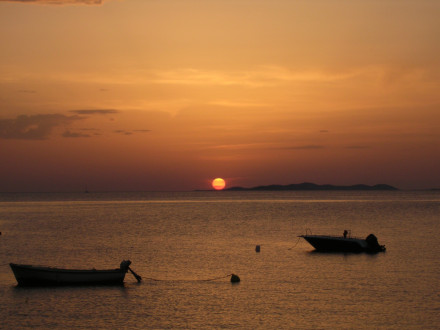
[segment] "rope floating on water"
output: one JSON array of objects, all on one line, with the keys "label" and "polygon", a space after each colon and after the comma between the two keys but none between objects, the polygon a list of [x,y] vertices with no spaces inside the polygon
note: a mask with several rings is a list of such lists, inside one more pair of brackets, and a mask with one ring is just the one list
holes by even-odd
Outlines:
[{"label": "rope floating on water", "polygon": [[168,280],[164,280],[152,278],[144,277],[145,280],[158,281],[166,281]]},{"label": "rope floating on water", "polygon": [[[218,277],[206,279],[188,280],[189,281],[196,281],[205,282],[218,280],[223,279],[229,277],[231,277],[231,283],[236,283],[240,282],[240,277],[239,279],[238,275],[232,273],[230,274],[229,274]],[[174,280],[160,279],[145,277],[142,278],[146,280],[157,281],[186,281],[184,280]]]},{"label": "rope floating on water", "polygon": [[199,281],[212,281],[228,277],[234,274],[229,274],[227,275],[215,278],[209,279],[205,279]]},{"label": "rope floating on water", "polygon": [[295,244],[293,244],[295,245],[291,247],[287,250],[291,250],[291,249],[296,247],[298,244],[301,238],[302,237],[298,237],[298,238]]}]

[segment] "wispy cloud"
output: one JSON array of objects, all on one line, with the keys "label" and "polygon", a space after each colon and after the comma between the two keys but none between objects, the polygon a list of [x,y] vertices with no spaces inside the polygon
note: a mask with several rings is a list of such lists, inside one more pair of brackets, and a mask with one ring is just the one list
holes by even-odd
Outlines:
[{"label": "wispy cloud", "polygon": [[35,94],[38,92],[35,90],[19,90],[16,92],[20,93],[27,94]]},{"label": "wispy cloud", "polygon": [[216,145],[212,146],[210,145],[202,149],[224,150],[225,151],[241,151],[265,148],[267,148],[268,144],[266,143],[243,143],[239,144],[228,144]]},{"label": "wispy cloud", "polygon": [[98,5],[102,4],[105,0],[0,0],[0,2],[12,2],[19,3],[34,4],[55,5]]},{"label": "wispy cloud", "polygon": [[101,115],[111,114],[115,114],[119,112],[118,110],[110,109],[84,109],[82,110],[72,110],[68,111],[70,112],[82,115],[92,115],[96,114]]},{"label": "wispy cloud", "polygon": [[284,149],[297,150],[307,150],[322,149],[326,148],[325,146],[321,145],[301,145],[297,146],[293,146],[287,147]]},{"label": "wispy cloud", "polygon": [[84,118],[76,115],[68,116],[61,114],[39,114],[37,115],[20,115],[13,119],[0,119],[0,139],[14,139],[37,140],[43,140],[48,138],[55,128],[64,125],[69,125]]},{"label": "wispy cloud", "polygon": [[261,66],[253,70],[229,72],[219,71],[206,71],[189,68],[157,72],[153,73],[153,77],[150,83],[164,84],[197,85],[197,84],[210,85],[239,85],[251,87],[276,86],[281,83],[298,82],[329,82],[349,79],[360,74],[359,71],[336,73],[321,71],[296,71],[288,68],[277,66]]},{"label": "wispy cloud", "polygon": [[[89,110],[86,109],[82,110],[73,110],[69,111],[74,115],[54,114],[20,115],[15,118],[0,119],[0,139],[44,140],[49,138],[55,132],[60,132],[60,128],[64,130],[60,135],[66,138],[90,138],[103,135],[102,129],[90,128],[75,128],[74,123],[80,121],[89,119],[89,116],[97,116],[120,113],[119,111],[111,109],[105,109]],[[151,129],[139,129],[127,130],[119,129],[112,132],[124,135],[142,134],[151,132]]]},{"label": "wispy cloud", "polygon": [[133,133],[131,131],[119,130],[115,130],[114,133],[125,135],[132,135]]},{"label": "wispy cloud", "polygon": [[345,147],[347,149],[369,149],[370,147],[371,146],[363,145],[353,145]]},{"label": "wispy cloud", "polygon": [[115,133],[125,135],[133,135],[135,133],[147,133],[152,131],[148,129],[139,129],[137,130],[118,130],[112,131]]},{"label": "wispy cloud", "polygon": [[63,137],[70,138],[87,138],[91,137],[91,135],[77,132],[73,132],[69,130],[66,130],[62,135]]}]

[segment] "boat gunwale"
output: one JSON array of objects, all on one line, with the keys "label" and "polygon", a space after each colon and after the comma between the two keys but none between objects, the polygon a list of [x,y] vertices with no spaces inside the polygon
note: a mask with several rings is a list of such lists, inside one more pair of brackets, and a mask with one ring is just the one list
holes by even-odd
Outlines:
[{"label": "boat gunwale", "polygon": [[312,237],[327,238],[334,239],[349,240],[353,240],[366,241],[366,239],[365,238],[350,236],[351,237],[347,237],[336,235],[321,235],[309,234],[311,235],[305,234],[307,235],[299,235],[298,237],[306,238],[307,237]]},{"label": "boat gunwale", "polygon": [[119,268],[102,270],[94,269],[69,269],[52,267],[40,266],[27,265],[21,264],[10,263],[11,268],[17,268],[22,269],[28,271],[47,272],[51,273],[55,272],[60,273],[60,272],[65,273],[115,273],[127,272],[127,270]]}]

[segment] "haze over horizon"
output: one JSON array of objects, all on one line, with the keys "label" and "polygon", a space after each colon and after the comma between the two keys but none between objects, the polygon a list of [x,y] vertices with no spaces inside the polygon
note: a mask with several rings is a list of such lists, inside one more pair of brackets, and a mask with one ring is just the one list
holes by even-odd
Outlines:
[{"label": "haze over horizon", "polygon": [[319,0],[160,0],[0,0],[0,192],[81,191],[87,186],[91,191],[185,191],[210,188],[215,177],[225,178],[227,186],[252,187],[262,185],[310,182],[335,185],[386,184],[402,189],[423,189],[440,188],[440,65],[440,2],[428,0],[377,1]]}]

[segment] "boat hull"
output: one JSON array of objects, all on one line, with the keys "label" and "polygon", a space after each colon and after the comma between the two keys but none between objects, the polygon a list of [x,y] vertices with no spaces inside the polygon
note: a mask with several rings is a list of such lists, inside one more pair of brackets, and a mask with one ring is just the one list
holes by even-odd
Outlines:
[{"label": "boat hull", "polygon": [[341,252],[351,252],[353,253],[368,252],[372,253],[384,251],[384,247],[377,248],[368,243],[367,240],[362,239],[358,238],[348,238],[335,236],[313,235],[302,235],[299,237],[302,237],[309,243],[318,251]]},{"label": "boat hull", "polygon": [[20,265],[11,263],[10,266],[18,283],[19,286],[50,286],[73,285],[122,285],[126,274],[127,269],[95,270],[75,270],[46,267],[40,267],[28,265]]}]

